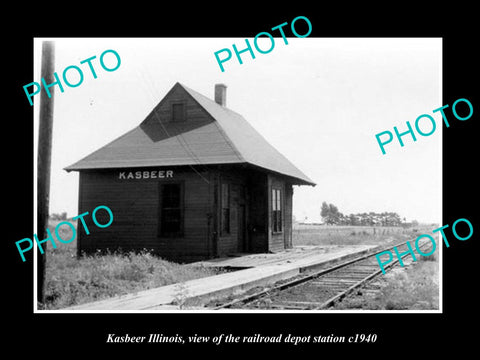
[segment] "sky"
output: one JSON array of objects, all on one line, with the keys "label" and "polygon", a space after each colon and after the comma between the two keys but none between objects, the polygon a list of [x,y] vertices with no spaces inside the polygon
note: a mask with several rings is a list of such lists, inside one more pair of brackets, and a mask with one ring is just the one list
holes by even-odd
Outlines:
[{"label": "sky", "polygon": [[[227,107],[239,113],[268,141],[318,185],[314,186],[298,186],[294,187],[293,214],[299,221],[320,222],[321,202],[333,203],[343,214],[392,211],[407,219],[428,223],[441,223],[442,205],[442,116],[432,111],[442,106],[442,38],[288,38],[288,45],[280,38],[275,38],[275,46],[269,54],[261,54],[254,49],[255,60],[247,52],[242,55],[243,65],[234,56],[223,64],[225,71],[221,72],[213,52],[236,45],[239,50],[245,48],[245,38],[81,38],[35,39],[34,81],[40,82],[41,40],[55,40],[55,71],[61,76],[66,66],[75,65],[83,69],[84,81],[76,88],[64,85],[64,93],[55,88],[50,201],[50,214],[65,212],[70,216],[78,215],[78,172],[67,172],[63,169],[139,125],[177,81],[213,99],[214,85],[221,82],[227,85]],[[395,125],[401,132],[407,130],[406,120],[413,126],[418,116],[428,114],[436,120],[436,131],[430,136],[417,136],[415,143],[408,134],[403,137],[405,146],[401,147],[396,139],[386,146],[386,155],[382,153],[374,135],[384,131],[392,131]],[[99,64],[99,56],[108,49],[116,50],[122,62],[117,71],[105,72]],[[35,96],[34,145],[36,150],[38,134],[38,96]],[[98,78],[93,78],[87,64],[79,63],[95,55],[93,64]],[[432,127],[424,118],[419,127],[426,133]],[[105,55],[106,66],[115,66],[115,58]],[[258,43],[261,49],[269,49],[268,38]],[[69,71],[70,81],[76,83],[75,71]]]}]

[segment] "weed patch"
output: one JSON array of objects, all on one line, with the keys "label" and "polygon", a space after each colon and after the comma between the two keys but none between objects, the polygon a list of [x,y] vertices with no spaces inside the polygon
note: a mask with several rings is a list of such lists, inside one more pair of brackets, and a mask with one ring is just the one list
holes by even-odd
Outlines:
[{"label": "weed patch", "polygon": [[[379,310],[435,310],[439,308],[439,291],[438,262],[431,259],[427,261],[419,261],[410,265],[408,269],[398,269],[398,271],[388,273],[382,276],[372,284],[367,284],[365,288],[358,290],[356,294],[349,296],[340,302],[334,305],[334,309],[344,310],[348,309]],[[372,292],[367,290],[376,288],[376,291]]]},{"label": "weed patch", "polygon": [[293,226],[292,237],[294,246],[317,246],[340,245],[373,245],[389,243],[393,241],[397,242],[417,238],[416,229],[399,227],[352,226],[297,225]]},{"label": "weed patch", "polygon": [[97,254],[76,258],[71,251],[50,251],[47,256],[45,303],[40,306],[44,309],[57,309],[143,290],[218,274],[216,270],[199,266],[186,266],[161,259],[145,251],[140,253],[131,252],[124,254],[117,253]]}]

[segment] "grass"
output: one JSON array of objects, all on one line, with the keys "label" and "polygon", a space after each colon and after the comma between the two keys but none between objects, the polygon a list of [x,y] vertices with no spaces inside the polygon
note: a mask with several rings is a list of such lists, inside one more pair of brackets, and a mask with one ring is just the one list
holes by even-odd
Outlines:
[{"label": "grass", "polygon": [[[345,310],[349,309],[378,310],[434,310],[439,308],[439,274],[438,251],[429,257],[417,256],[417,262],[413,262],[408,268],[391,271],[379,277],[374,286],[379,287],[378,291],[370,292],[361,289],[352,295],[335,304],[331,309]],[[392,241],[397,242],[409,241],[412,245],[419,234],[428,234],[437,227],[435,224],[418,226],[414,228],[390,227],[303,225],[296,224],[293,229],[293,242],[294,246],[309,245],[323,246],[332,245],[386,244]]]},{"label": "grass", "polygon": [[[76,258],[76,239],[68,244],[58,242],[55,250],[50,244],[47,250],[45,303],[38,306],[43,309],[57,309],[157,287],[218,274],[218,270],[199,266],[187,266],[167,261],[151,254],[147,250],[139,252],[96,254]],[[298,225],[293,228],[293,242],[294,246],[307,245],[323,246],[328,245],[379,244],[394,240],[413,240],[417,234],[430,232],[433,227],[428,230],[418,229],[388,228],[361,226],[315,226]],[[402,303],[394,300],[407,290],[409,296],[430,296],[434,291],[420,274],[414,279],[401,277],[392,282],[391,286],[384,289],[384,298],[379,306],[396,308],[410,305],[414,299],[404,299]],[[72,234],[69,227],[63,226],[59,229],[61,238],[70,239]],[[50,221],[49,227],[53,234],[58,221]],[[429,274],[428,263],[422,271],[428,279],[433,274]],[[427,262],[433,264],[437,262]]]},{"label": "grass", "polygon": [[[75,240],[68,244],[58,243],[57,249],[47,248],[45,303],[40,304],[39,308],[46,309],[59,309],[74,305],[85,303],[125,294],[199,278],[218,274],[218,270],[192,265],[187,266],[167,261],[151,254],[147,250],[140,252],[96,254],[77,258]],[[62,226],[60,230],[67,228],[66,233],[59,235],[65,239],[69,239],[72,235],[67,233],[70,229]],[[52,233],[57,222],[51,222],[49,226]]]},{"label": "grass", "polygon": [[292,235],[293,246],[314,246],[337,245],[374,245],[381,244],[392,241],[413,240],[420,234],[429,233],[436,227],[428,226],[421,226],[414,228],[390,227],[358,226],[339,226],[317,225],[303,225],[297,224],[293,226]]},{"label": "grass", "polygon": [[409,269],[409,271],[403,271],[395,274],[393,278],[387,281],[387,285],[383,287],[380,293],[375,299],[385,310],[400,310],[415,309],[419,310],[434,309],[438,309],[439,305],[438,268],[438,264],[434,262],[428,262],[422,261]]},{"label": "grass", "polygon": [[[435,310],[439,308],[439,266],[437,252],[432,255],[427,257],[419,257],[418,262],[412,262],[410,266],[404,269],[396,268],[399,270],[388,272],[375,281],[374,286],[381,288],[373,295],[369,294],[365,289],[361,289],[354,295],[346,298],[334,306],[333,309],[341,309],[398,310]],[[367,289],[372,285],[367,285]]]}]

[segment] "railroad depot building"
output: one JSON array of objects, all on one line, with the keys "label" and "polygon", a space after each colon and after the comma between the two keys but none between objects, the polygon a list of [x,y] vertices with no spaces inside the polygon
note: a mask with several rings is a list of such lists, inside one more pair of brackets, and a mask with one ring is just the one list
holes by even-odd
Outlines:
[{"label": "railroad depot building", "polygon": [[[79,172],[79,214],[90,212],[100,205],[108,206],[113,214],[113,223],[107,228],[95,228],[90,215],[84,218],[88,229],[96,229],[87,235],[82,225],[77,227],[77,254],[94,252],[98,250],[150,250],[166,259],[182,262],[196,261],[235,253],[280,251],[292,247],[292,209],[293,185],[315,185],[312,181],[266,141],[242,116],[226,107],[226,85],[215,84],[214,101],[177,82],[140,125],[64,170]],[[108,213],[103,220],[100,210],[95,216],[100,223],[108,223]]]}]

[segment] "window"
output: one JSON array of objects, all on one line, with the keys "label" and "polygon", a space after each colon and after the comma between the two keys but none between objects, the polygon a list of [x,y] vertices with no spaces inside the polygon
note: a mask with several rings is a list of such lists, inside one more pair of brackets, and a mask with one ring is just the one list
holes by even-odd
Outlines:
[{"label": "window", "polygon": [[221,183],[221,198],[222,220],[222,234],[229,234],[230,232],[230,188],[229,184],[225,183]]},{"label": "window", "polygon": [[279,189],[272,189],[272,228],[273,232],[281,232],[282,230],[282,201],[281,190]]},{"label": "window", "polygon": [[176,122],[179,121],[184,121],[185,119],[185,111],[184,104],[182,103],[174,103],[176,104],[172,104],[172,120]]},{"label": "window", "polygon": [[182,195],[182,189],[181,184],[175,183],[169,183],[167,184],[161,184],[161,215],[160,234],[163,236],[179,236],[182,232],[182,208],[183,204]]}]

